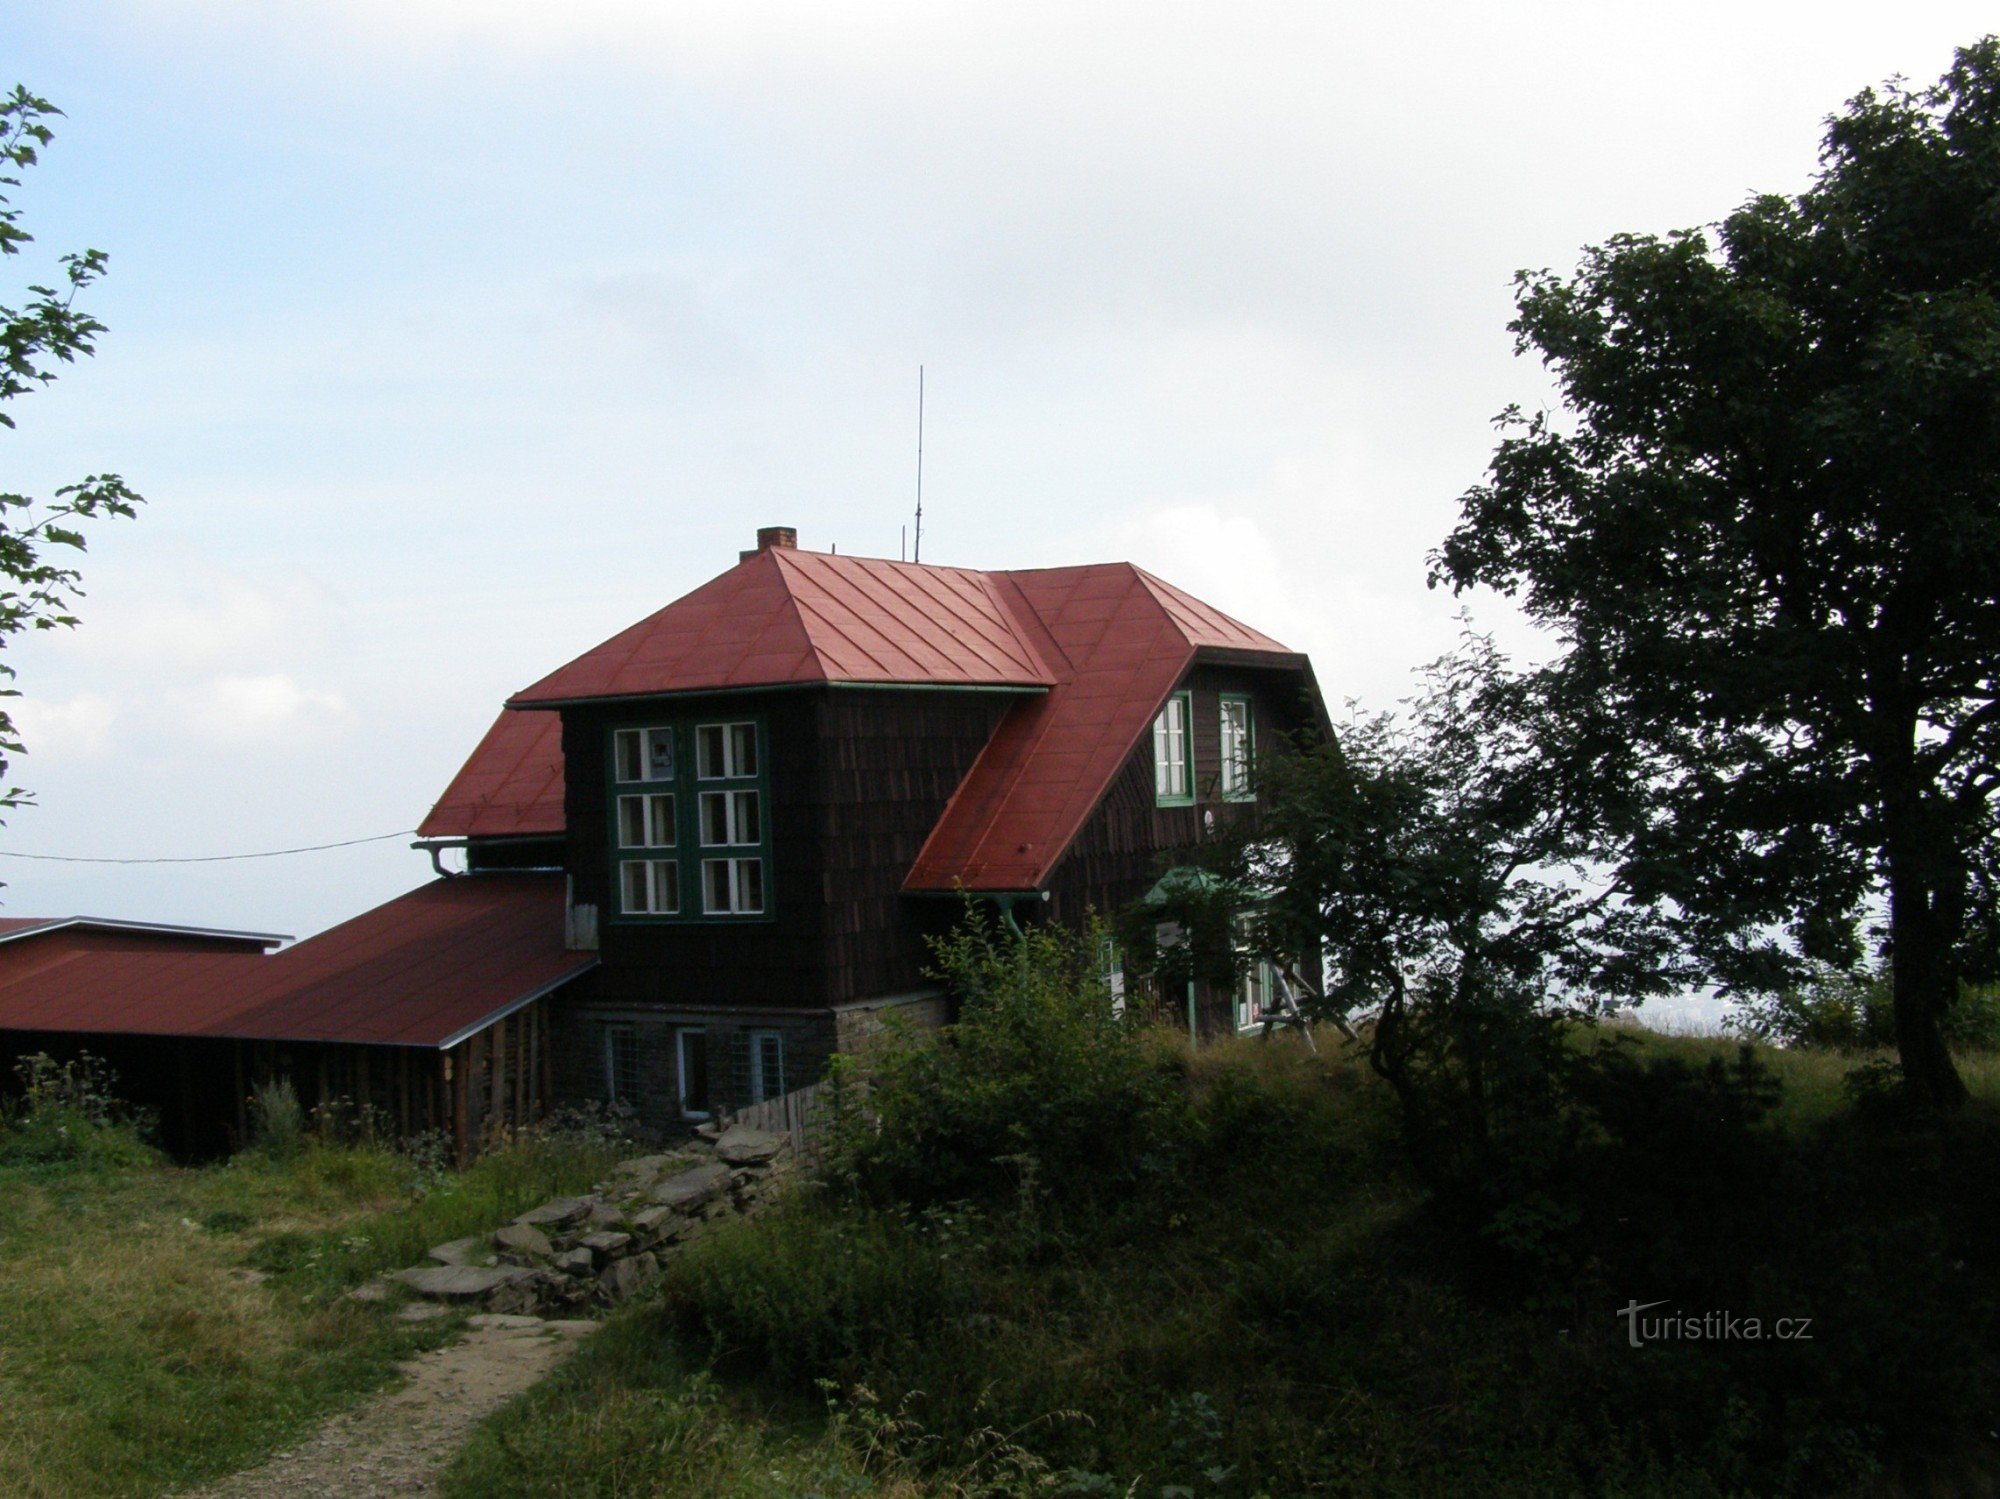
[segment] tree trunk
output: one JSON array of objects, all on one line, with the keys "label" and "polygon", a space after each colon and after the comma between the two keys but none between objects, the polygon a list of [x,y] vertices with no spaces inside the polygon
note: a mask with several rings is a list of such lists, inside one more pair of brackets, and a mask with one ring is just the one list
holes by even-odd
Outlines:
[{"label": "tree trunk", "polygon": [[1956,967],[1951,954],[1955,933],[1943,931],[1932,909],[1935,891],[1909,867],[1918,860],[1892,837],[1888,850],[1889,874],[1890,939],[1894,1016],[1899,1056],[1906,1086],[1913,1100],[1921,1106],[1939,1110],[1957,1109],[1969,1096],[1942,1035],[1941,1017],[1956,997]]}]

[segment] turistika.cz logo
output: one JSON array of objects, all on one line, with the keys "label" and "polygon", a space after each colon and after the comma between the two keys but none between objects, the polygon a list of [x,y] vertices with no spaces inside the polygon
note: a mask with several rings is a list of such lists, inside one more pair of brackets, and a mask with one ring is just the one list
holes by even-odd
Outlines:
[{"label": "turistika.cz logo", "polygon": [[1648,1342],[1675,1341],[1760,1341],[1767,1340],[1812,1341],[1811,1317],[1786,1317],[1767,1323],[1762,1318],[1718,1311],[1695,1314],[1667,1312],[1652,1316],[1641,1315],[1670,1303],[1664,1300],[1646,1303],[1632,1302],[1615,1314],[1627,1320],[1629,1345],[1637,1348]]}]

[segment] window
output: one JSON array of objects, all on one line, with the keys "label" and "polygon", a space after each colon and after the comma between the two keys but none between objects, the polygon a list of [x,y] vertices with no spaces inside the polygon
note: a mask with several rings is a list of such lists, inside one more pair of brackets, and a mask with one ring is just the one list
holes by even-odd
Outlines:
[{"label": "window", "polygon": [[1266,1013],[1277,1008],[1276,999],[1277,974],[1272,964],[1265,958],[1252,955],[1251,946],[1255,934],[1252,916],[1246,915],[1237,916],[1235,923],[1238,958],[1241,964],[1234,1004],[1235,1025],[1241,1031],[1261,1024]]},{"label": "window", "polygon": [[703,885],[703,911],[712,914],[756,914],[764,912],[763,861],[755,858],[707,859],[702,861]]},{"label": "window", "polygon": [[1225,695],[1220,699],[1220,792],[1226,800],[1247,800],[1252,798],[1251,773],[1254,750],[1254,721],[1251,701],[1247,696]]},{"label": "window", "polygon": [[759,1103],[782,1096],[785,1091],[783,1033],[772,1030],[749,1031],[750,1057],[750,1103]]},{"label": "window", "polygon": [[621,910],[634,914],[670,915],[679,913],[679,865],[672,860],[621,860],[620,865],[622,882]]},{"label": "window", "polygon": [[1122,956],[1113,937],[1105,936],[1099,942],[1099,968],[1100,978],[1110,996],[1113,1015],[1123,1015],[1125,1008],[1125,981],[1122,966]]},{"label": "window", "polygon": [[612,857],[618,917],[690,920],[761,918],[769,914],[770,824],[762,723],[756,720],[686,722],[613,728],[610,746]]},{"label": "window", "polygon": [[704,847],[756,845],[762,842],[759,792],[754,791],[703,791],[700,796],[701,818],[701,841]]},{"label": "window", "polygon": [[675,816],[675,797],[671,794],[625,795],[618,798],[620,848],[672,848],[676,841]]},{"label": "window", "polygon": [[675,777],[674,733],[670,726],[619,730],[615,736],[615,760],[617,780],[627,783],[645,781],[672,781]]},{"label": "window", "polygon": [[637,1107],[640,1090],[640,1064],[638,1035],[631,1025],[611,1025],[604,1029],[605,1090],[608,1102]]},{"label": "window", "polygon": [[682,1116],[692,1119],[706,1119],[710,1112],[710,1098],[707,1059],[707,1035],[702,1029],[684,1028],[676,1031],[676,1054],[678,1077],[678,1094]]},{"label": "window", "polygon": [[757,725],[749,722],[701,725],[697,730],[698,774],[702,780],[754,777],[758,775]]},{"label": "window", "polygon": [[1190,805],[1193,801],[1193,771],[1190,740],[1191,694],[1180,692],[1169,697],[1153,727],[1157,805]]}]

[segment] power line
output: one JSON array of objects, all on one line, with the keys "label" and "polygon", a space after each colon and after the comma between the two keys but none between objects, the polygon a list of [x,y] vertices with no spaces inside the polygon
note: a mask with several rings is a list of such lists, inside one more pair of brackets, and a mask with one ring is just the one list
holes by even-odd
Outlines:
[{"label": "power line", "polygon": [[47,855],[0,849],[0,857],[49,862],[122,865],[193,864],[267,858],[342,848],[412,836],[411,829],[387,834],[322,844],[259,852],[209,856],[138,858],[115,858]]}]

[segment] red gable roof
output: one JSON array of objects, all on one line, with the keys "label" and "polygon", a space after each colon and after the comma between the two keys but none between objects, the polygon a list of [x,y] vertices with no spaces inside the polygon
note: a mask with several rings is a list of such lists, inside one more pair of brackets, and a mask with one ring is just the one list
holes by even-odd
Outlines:
[{"label": "red gable roof", "polygon": [[564,880],[557,873],[493,874],[439,879],[270,957],[236,954],[85,952],[0,987],[0,1029],[448,1046],[596,964],[595,954],[567,951],[564,945]]},{"label": "red gable roof", "polygon": [[[1044,881],[1198,652],[1310,673],[1305,657],[1129,563],[1011,572],[983,572],[775,548],[750,553],[739,565],[564,666],[511,699],[509,708],[557,708],[565,703],[792,684],[884,683],[1040,689],[1013,706],[955,796],[905,881],[906,890],[1035,889]],[[555,713],[504,713],[419,829],[425,836],[554,833],[562,829],[561,748]]]}]

